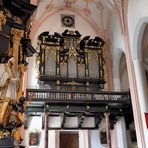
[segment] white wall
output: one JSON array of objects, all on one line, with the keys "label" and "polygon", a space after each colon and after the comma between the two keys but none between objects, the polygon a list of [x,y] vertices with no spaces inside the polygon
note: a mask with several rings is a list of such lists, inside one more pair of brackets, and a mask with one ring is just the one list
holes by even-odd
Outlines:
[{"label": "white wall", "polygon": [[100,131],[107,129],[106,128],[105,119],[102,119],[101,123],[99,125],[99,129],[97,130],[91,130],[89,131],[89,135],[90,141],[89,139],[90,145],[89,143],[90,147],[91,148],[105,148],[108,146],[104,144],[101,144],[100,139]]},{"label": "white wall", "polygon": [[[21,143],[27,147],[25,148],[43,148],[45,143],[44,144],[45,138],[45,130],[43,130],[41,129],[42,125],[42,118],[40,117],[29,117],[28,122],[28,128],[25,132],[24,136],[22,138],[26,139]],[[108,146],[106,145],[102,145],[100,142],[100,131],[106,128],[104,123],[105,123],[104,119],[103,119],[98,130],[89,130],[91,131],[85,130],[76,130],[74,131],[79,133],[79,148],[105,148]],[[52,148],[59,148],[59,132],[64,130],[60,130],[57,132],[54,130],[50,130],[49,133],[49,147]],[[40,138],[40,142],[38,146],[29,146],[29,133],[36,131],[40,132],[41,136]],[[114,135],[117,133],[114,133],[112,138],[117,136]],[[114,146],[116,146],[115,143]],[[71,132],[70,129],[69,131]],[[66,131],[68,131],[67,129]]]},{"label": "white wall", "polygon": [[113,11],[113,14],[111,22],[110,37],[109,36],[110,42],[110,54],[111,58],[109,59],[111,59],[112,73],[113,84],[114,90],[119,91],[121,89],[120,84],[120,77],[119,73],[120,61],[121,54],[123,53],[125,48],[124,43],[121,27],[121,26],[120,22],[119,17],[116,11]]},{"label": "white wall", "polygon": [[[25,148],[43,148],[45,143],[44,144],[45,134],[44,134],[45,132],[46,131],[41,129],[42,125],[42,118],[40,117],[29,117],[28,119],[29,123],[28,121],[29,125],[28,123],[28,128],[29,129],[25,130],[24,136],[24,140],[22,144],[23,145],[25,145]],[[29,146],[29,133],[32,132],[37,132],[35,131],[40,132],[40,142],[38,146]]]},{"label": "white wall", "polygon": [[124,42],[122,33],[121,26],[118,14],[117,15],[117,11],[113,11],[112,20],[111,19],[110,37],[109,35],[110,43],[110,53],[112,57],[116,56],[116,52],[118,51],[115,51],[120,49],[121,50],[123,49],[124,51],[125,45],[124,47]]},{"label": "white wall", "polygon": [[89,134],[90,140],[90,148],[106,148],[106,145],[102,145],[100,142],[99,130],[93,130],[89,131],[90,135]]},{"label": "white wall", "polygon": [[147,10],[148,1],[146,0],[129,0],[128,15],[128,23],[129,33],[131,45],[132,50],[132,54],[135,59],[137,56],[137,52],[135,50],[137,49],[135,49],[137,45],[136,41],[136,37],[137,39],[139,35],[140,26],[141,28],[142,23],[147,22],[148,22],[148,8]]}]

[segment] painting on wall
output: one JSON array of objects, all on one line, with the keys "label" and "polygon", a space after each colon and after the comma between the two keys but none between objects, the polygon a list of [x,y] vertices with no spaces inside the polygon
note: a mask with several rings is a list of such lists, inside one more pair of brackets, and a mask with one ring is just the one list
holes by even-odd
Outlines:
[{"label": "painting on wall", "polygon": [[35,146],[39,145],[39,141],[40,133],[38,132],[30,132],[29,135],[29,145],[31,146]]},{"label": "painting on wall", "polygon": [[106,130],[102,130],[101,132],[100,130],[100,140],[101,144],[107,144],[107,139]]}]

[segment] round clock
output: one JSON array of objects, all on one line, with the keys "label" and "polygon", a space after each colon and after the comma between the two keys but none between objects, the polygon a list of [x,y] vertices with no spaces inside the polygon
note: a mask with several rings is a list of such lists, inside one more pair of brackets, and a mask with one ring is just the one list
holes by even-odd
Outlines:
[{"label": "round clock", "polygon": [[62,22],[63,26],[68,27],[74,27],[74,18],[71,16],[63,16],[62,18]]}]

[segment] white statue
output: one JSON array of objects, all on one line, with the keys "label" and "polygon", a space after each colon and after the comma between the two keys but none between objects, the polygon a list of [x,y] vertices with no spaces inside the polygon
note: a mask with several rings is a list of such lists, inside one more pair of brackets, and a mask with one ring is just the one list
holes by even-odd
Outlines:
[{"label": "white statue", "polygon": [[1,70],[0,75],[0,96],[5,97],[7,97],[13,99],[17,99],[17,91],[19,87],[19,77],[17,73],[18,73],[18,72],[14,70],[14,66],[15,58],[13,57],[11,57],[8,61],[7,63],[1,63],[0,66],[0,72]]}]

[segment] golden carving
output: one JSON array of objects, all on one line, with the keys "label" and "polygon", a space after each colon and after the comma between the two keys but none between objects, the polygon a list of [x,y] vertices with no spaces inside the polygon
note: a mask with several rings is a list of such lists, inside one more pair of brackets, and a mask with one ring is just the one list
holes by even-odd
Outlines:
[{"label": "golden carving", "polygon": [[19,64],[18,68],[19,78],[19,89],[17,91],[17,98],[20,98],[23,94],[22,93],[23,79],[24,73],[27,71],[28,67],[23,64]]},{"label": "golden carving", "polygon": [[22,61],[23,61],[23,47],[21,43],[19,51],[20,52],[19,56],[19,60]]},{"label": "golden carving", "polygon": [[90,63],[95,60],[97,64],[98,62],[98,51],[96,51],[88,50],[88,63]]},{"label": "golden carving", "polygon": [[63,84],[70,85],[74,85],[72,86],[76,85],[79,86],[83,84],[73,81],[69,82],[67,82]]},{"label": "golden carving", "polygon": [[4,126],[8,125],[7,124],[7,120],[10,113],[10,105],[9,105],[11,101],[10,98],[4,98],[6,97],[2,98],[1,96],[0,101],[0,109],[1,107],[0,114],[0,124],[2,124]]},{"label": "golden carving", "polygon": [[14,66],[16,71],[18,67],[18,53],[19,49],[20,41],[24,34],[24,30],[16,29],[17,28],[12,28],[11,31],[12,36],[13,35],[12,39],[13,47],[12,46],[13,52],[13,56],[14,56],[16,60],[15,59],[15,63]]},{"label": "golden carving", "polygon": [[12,57],[13,55],[13,50],[14,49],[10,48],[7,53],[8,58],[9,57]]},{"label": "golden carving", "polygon": [[41,48],[44,49],[46,48],[46,45],[41,45]]},{"label": "golden carving", "polygon": [[[27,101],[23,100],[25,101],[23,103],[21,99],[21,105],[20,107],[20,102],[6,97],[0,97],[0,109],[1,107],[0,114],[0,125],[3,125],[4,127],[9,126],[9,124],[13,123],[11,122],[15,123],[15,126],[16,128],[21,125],[23,120],[21,116],[22,115],[24,114],[22,112],[26,109],[27,105]],[[31,96],[28,101],[32,100],[34,94],[31,94]],[[13,107],[16,106],[18,109],[18,111],[15,111]]]},{"label": "golden carving", "polygon": [[4,11],[0,10],[0,31],[2,31],[2,28],[3,26],[6,22],[6,17],[3,12]]},{"label": "golden carving", "polygon": [[3,130],[5,129],[1,130],[0,131],[0,139],[10,136],[12,134],[7,130]]},{"label": "golden carving", "polygon": [[39,67],[41,60],[40,62],[40,57],[39,53],[36,53],[35,56],[35,67],[37,71],[37,76],[39,76],[40,72],[39,71]]},{"label": "golden carving", "polygon": [[13,15],[14,22],[20,24],[22,24],[22,21],[20,17],[14,16]]},{"label": "golden carving", "polygon": [[70,57],[68,58],[72,57],[76,58],[77,55],[78,57],[78,54],[75,48],[73,47],[71,47],[68,52],[67,55]]}]

